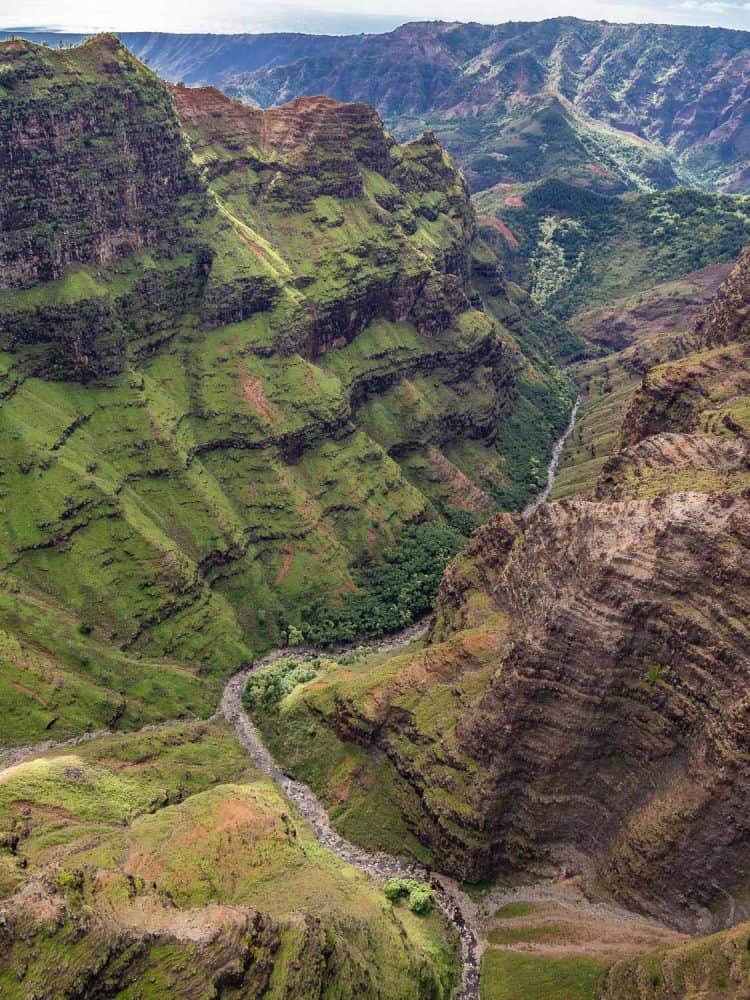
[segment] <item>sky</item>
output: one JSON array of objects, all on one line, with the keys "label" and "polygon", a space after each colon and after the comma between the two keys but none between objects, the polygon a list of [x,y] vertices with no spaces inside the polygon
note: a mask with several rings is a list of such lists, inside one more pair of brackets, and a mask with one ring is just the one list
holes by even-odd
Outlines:
[{"label": "sky", "polygon": [[406,21],[433,19],[497,23],[510,20],[534,20],[566,14],[590,19],[722,26],[750,30],[750,0],[575,0],[377,0],[318,0],[309,6],[287,0],[103,0],[0,0],[0,29],[40,27],[82,32],[105,30],[233,33],[238,32],[296,31],[336,34],[387,31]]}]

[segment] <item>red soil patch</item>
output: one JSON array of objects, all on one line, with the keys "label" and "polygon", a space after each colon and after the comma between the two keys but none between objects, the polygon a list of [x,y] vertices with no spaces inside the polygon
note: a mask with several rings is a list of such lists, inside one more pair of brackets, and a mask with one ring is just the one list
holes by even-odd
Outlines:
[{"label": "red soil patch", "polygon": [[597,164],[591,163],[586,165],[589,172],[596,176],[605,177],[613,177],[612,172],[604,168]]},{"label": "red soil patch", "polygon": [[489,215],[483,215],[479,217],[479,223],[491,226],[496,229],[502,234],[506,241],[512,248],[517,249],[519,244],[517,239],[505,223],[493,216]]},{"label": "red soil patch", "polygon": [[276,421],[276,415],[273,408],[266,397],[264,388],[261,379],[246,372],[245,368],[241,368],[242,376],[242,394],[253,406],[257,413],[266,420],[271,427],[275,427]]},{"label": "red soil patch", "polygon": [[205,848],[210,839],[217,840],[223,833],[229,836],[228,844],[234,841],[233,834],[239,834],[235,841],[241,844],[243,840],[258,841],[275,837],[277,828],[276,818],[267,812],[249,796],[238,795],[225,798],[209,806],[205,814],[199,819],[189,812],[182,814],[179,822],[175,823],[169,836],[164,836],[153,843],[134,840],[124,863],[124,870],[127,874],[139,876],[148,880],[158,879],[169,867],[177,853],[182,853],[197,858],[196,864],[200,864],[201,850]]},{"label": "red soil patch", "polygon": [[487,510],[491,507],[491,501],[488,495],[472,481],[444,455],[436,447],[430,447],[428,454],[430,461],[441,480],[446,486],[449,499],[454,506],[475,513],[480,513]]},{"label": "red soil patch", "polygon": [[521,197],[517,195],[512,195],[505,199],[504,205],[509,208],[517,209],[521,209],[525,207],[525,203]]},{"label": "red soil patch", "polygon": [[290,571],[295,557],[295,549],[293,544],[285,554],[283,562],[274,580],[274,584],[277,585],[281,583],[286,577]]},{"label": "red soil patch", "polygon": [[235,232],[238,237],[254,254],[269,263],[273,264],[273,259],[268,250],[250,238],[247,232],[235,225]]},{"label": "red soil patch", "polygon": [[51,710],[48,702],[37,693],[30,688],[16,681],[11,681],[11,686],[20,693],[39,703],[45,710]]}]

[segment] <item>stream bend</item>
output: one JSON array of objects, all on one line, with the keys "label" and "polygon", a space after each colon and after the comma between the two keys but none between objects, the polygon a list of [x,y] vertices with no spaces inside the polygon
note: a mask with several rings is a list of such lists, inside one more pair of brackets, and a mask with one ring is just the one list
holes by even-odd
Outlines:
[{"label": "stream bend", "polygon": [[[244,708],[242,698],[249,678],[252,673],[280,659],[300,659],[318,654],[315,649],[286,649],[275,651],[244,668],[230,679],[223,692],[220,710],[257,768],[276,782],[311,826],[319,843],[345,861],[377,880],[383,881],[390,878],[411,878],[426,882],[431,886],[437,907],[456,930],[460,944],[461,974],[457,1000],[479,1000],[479,959],[478,936],[473,925],[473,907],[470,900],[453,879],[428,869],[417,862],[410,862],[381,852],[372,853],[344,839],[334,828],[322,803],[308,786],[291,778],[279,768]],[[426,624],[420,623],[384,640],[371,645],[380,651],[397,650],[426,632]]]}]

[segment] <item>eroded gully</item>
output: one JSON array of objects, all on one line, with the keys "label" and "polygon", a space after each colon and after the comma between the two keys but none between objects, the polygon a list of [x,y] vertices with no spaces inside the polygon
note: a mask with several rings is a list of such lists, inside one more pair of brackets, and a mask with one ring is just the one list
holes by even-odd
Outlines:
[{"label": "eroded gully", "polygon": [[581,396],[579,393],[574,403],[568,424],[562,435],[555,442],[547,471],[547,483],[541,491],[523,510],[523,516],[527,518],[533,515],[539,507],[547,501],[553,488],[560,460],[566,443],[575,426],[579,407],[581,402]]},{"label": "eroded gully", "polygon": [[[311,826],[319,842],[343,860],[378,880],[394,877],[416,878],[431,885],[439,909],[456,930],[460,941],[461,975],[458,996],[461,1000],[479,1000],[479,967],[480,951],[476,907],[453,879],[418,864],[382,853],[371,853],[341,837],[333,827],[324,806],[308,786],[290,777],[278,767],[260,734],[243,708],[242,699],[250,674],[281,658],[300,658],[317,654],[313,649],[291,651],[287,648],[276,651],[254,662],[232,677],[224,689],[221,704],[221,711],[257,768],[276,782]],[[575,400],[568,425],[554,446],[548,466],[546,486],[524,510],[523,515],[528,518],[547,500],[552,490],[561,456],[567,439],[574,428],[581,399],[580,394]],[[426,632],[427,626],[422,623],[406,629],[395,636],[372,643],[372,649],[385,652],[403,647]]]}]

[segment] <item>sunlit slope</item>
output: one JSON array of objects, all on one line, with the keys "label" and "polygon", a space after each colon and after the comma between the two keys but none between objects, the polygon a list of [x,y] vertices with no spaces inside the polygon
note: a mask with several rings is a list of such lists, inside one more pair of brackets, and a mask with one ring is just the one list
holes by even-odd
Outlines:
[{"label": "sunlit slope", "polygon": [[[515,337],[487,312],[470,284],[474,220],[464,180],[432,136],[398,147],[370,108],[316,98],[263,113],[230,101],[216,91],[167,87],[111,36],[100,36],[76,48],[53,50],[16,40],[1,46],[0,115],[5,124],[0,240],[5,267],[0,278],[0,546],[5,628],[23,651],[45,635],[39,654],[50,670],[42,704],[33,705],[36,682],[18,689],[18,703],[33,708],[27,725],[13,725],[9,742],[72,732],[90,724],[129,724],[208,708],[219,681],[256,650],[286,641],[288,631],[367,586],[360,567],[379,560],[415,524],[453,532],[446,559],[480,518],[533,492],[547,449],[569,407],[570,387],[550,375],[553,351],[539,352],[532,370],[545,417],[531,463],[510,459],[502,428],[516,407],[515,375],[522,358]],[[130,662],[140,658],[183,671],[185,696],[143,698],[133,693]],[[65,707],[55,685],[73,672],[94,686],[87,696],[106,704],[79,713]],[[409,599],[423,584],[410,578],[399,604],[396,625],[425,609]],[[98,651],[107,643],[118,664],[103,668]],[[523,323],[517,304],[496,312]],[[507,300],[500,281],[493,301]]]}]

